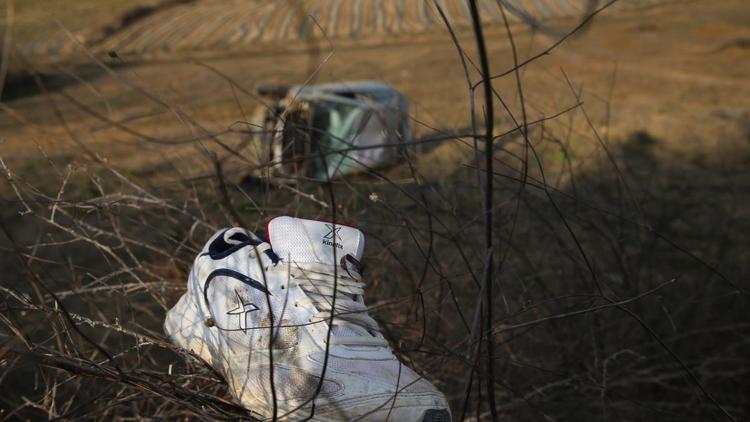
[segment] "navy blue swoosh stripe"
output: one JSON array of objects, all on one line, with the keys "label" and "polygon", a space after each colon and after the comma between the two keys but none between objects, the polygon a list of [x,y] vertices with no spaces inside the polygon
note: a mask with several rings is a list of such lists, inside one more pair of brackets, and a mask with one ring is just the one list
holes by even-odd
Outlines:
[{"label": "navy blue swoosh stripe", "polygon": [[[212,241],[208,248],[208,252],[203,253],[199,255],[200,257],[209,256],[214,260],[218,260],[223,259],[232,254],[249,245],[257,246],[264,242],[260,239],[256,238],[252,238],[243,233],[238,232],[233,234],[230,239],[240,242],[239,244],[229,244],[224,239],[224,235],[229,230],[225,230]],[[270,248],[265,251],[266,256],[276,265],[281,260]]]},{"label": "navy blue swoosh stripe", "polygon": [[209,304],[208,295],[208,291],[211,281],[215,278],[221,276],[231,277],[240,281],[247,285],[256,289],[266,294],[271,295],[271,293],[258,281],[239,272],[225,268],[215,270],[210,273],[205,282],[204,289],[204,298],[207,305]]},{"label": "navy blue swoosh stripe", "polygon": [[[225,258],[230,255],[247,246],[252,245],[246,243],[244,244],[239,244],[221,252],[215,252],[217,253],[209,252],[203,253],[199,255],[201,257],[206,256],[210,256],[214,260],[219,260]],[[272,250],[268,249],[264,251],[266,255],[272,262],[275,266],[280,260],[280,259]]]},{"label": "navy blue swoosh stripe", "polygon": [[247,246],[252,245],[249,243],[242,243],[235,245],[231,246],[226,249],[219,251],[209,250],[209,252],[203,253],[199,256],[210,256],[214,260],[218,260],[222,259]]}]

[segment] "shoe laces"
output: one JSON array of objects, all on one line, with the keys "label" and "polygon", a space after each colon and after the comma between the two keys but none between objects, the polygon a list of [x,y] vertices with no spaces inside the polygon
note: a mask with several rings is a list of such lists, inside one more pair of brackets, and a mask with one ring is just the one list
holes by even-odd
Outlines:
[{"label": "shoe laces", "polygon": [[[310,319],[309,323],[330,323],[333,311],[333,327],[331,327],[331,343],[352,346],[387,346],[387,342],[381,334],[377,322],[370,316],[362,298],[364,294],[365,284],[361,279],[359,272],[350,269],[346,259],[342,259],[340,268],[335,268],[331,265],[310,263],[301,264],[295,263],[290,263],[290,277],[306,294],[308,299],[317,311]],[[341,335],[344,331],[348,335]]]}]

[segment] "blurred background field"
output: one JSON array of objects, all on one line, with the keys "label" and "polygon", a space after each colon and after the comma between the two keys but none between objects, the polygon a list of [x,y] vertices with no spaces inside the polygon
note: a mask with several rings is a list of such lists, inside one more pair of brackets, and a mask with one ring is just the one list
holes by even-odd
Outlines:
[{"label": "blurred background field", "polygon": [[[360,227],[367,235],[368,301],[399,356],[443,389],[452,401],[454,417],[491,419],[483,372],[474,375],[465,349],[482,273],[484,233],[467,82],[455,45],[432,1],[175,1],[3,0],[3,69],[7,69],[0,108],[2,282],[0,372],[2,416],[12,418],[235,417],[243,412],[232,406],[217,375],[168,345],[160,328],[165,311],[182,292],[191,260],[214,229],[241,223],[261,232],[269,218],[283,214],[330,220],[333,207],[339,220]],[[495,97],[495,285],[493,332],[497,410],[508,420],[745,420],[748,414],[750,230],[750,6],[744,0],[599,2],[550,0],[504,2],[509,23],[506,30],[497,1],[479,1],[492,73]],[[412,131],[423,143],[408,150],[402,164],[335,181],[284,186],[250,182],[246,175],[268,164],[252,154],[251,117],[262,105],[253,91],[261,83],[337,82],[380,79],[409,97]],[[464,2],[438,1],[468,58],[471,82],[480,81],[475,43]],[[474,100],[481,134],[484,98],[479,87]],[[512,31],[518,62],[534,58],[516,72],[508,31]],[[111,362],[85,336],[113,356]],[[591,22],[571,32],[594,12]]]}]

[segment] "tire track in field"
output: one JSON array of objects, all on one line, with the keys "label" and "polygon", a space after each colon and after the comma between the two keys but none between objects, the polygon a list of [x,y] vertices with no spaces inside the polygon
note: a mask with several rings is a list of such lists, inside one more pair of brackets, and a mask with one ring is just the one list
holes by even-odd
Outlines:
[{"label": "tire track in field", "polygon": [[[120,54],[143,54],[178,51],[237,49],[263,44],[269,45],[295,42],[324,37],[322,33],[307,15],[313,16],[331,39],[352,39],[380,35],[417,33],[442,29],[442,23],[432,0],[278,0],[274,2],[204,0],[197,3],[174,7],[153,14],[131,25],[91,47],[96,52],[116,51]],[[591,0],[504,0],[508,17],[514,23],[536,24],[543,21],[563,18],[582,17],[591,9]],[[61,32],[52,36],[36,40],[23,48],[25,55],[32,57],[66,58],[81,53],[82,46]],[[469,26],[470,19],[465,0],[436,0],[453,26]],[[479,9],[483,22],[488,25],[502,24],[502,16],[495,0],[479,0]],[[616,4],[617,8],[640,8],[658,5],[666,0],[630,0]]]}]

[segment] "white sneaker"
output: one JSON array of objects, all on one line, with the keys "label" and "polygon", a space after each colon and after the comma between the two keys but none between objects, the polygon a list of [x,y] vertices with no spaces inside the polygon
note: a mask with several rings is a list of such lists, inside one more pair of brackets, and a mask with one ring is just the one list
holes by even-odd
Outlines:
[{"label": "white sneaker", "polygon": [[[299,420],[309,418],[314,409],[313,420],[422,421],[450,421],[450,413],[446,399],[434,386],[397,360],[375,322],[369,315],[363,300],[364,286],[358,267],[364,248],[364,235],[357,229],[343,225],[279,216],[268,224],[269,245],[242,228],[223,230],[214,235],[195,261],[189,278],[187,291],[166,316],[165,330],[174,343],[197,354],[224,375],[235,398],[251,411],[269,419],[275,414],[280,420]],[[331,331],[329,325],[333,301],[336,309]],[[325,366],[324,382],[320,383]]]}]

